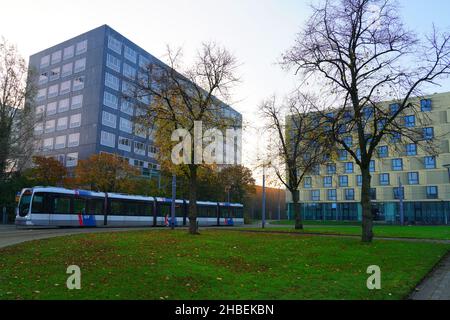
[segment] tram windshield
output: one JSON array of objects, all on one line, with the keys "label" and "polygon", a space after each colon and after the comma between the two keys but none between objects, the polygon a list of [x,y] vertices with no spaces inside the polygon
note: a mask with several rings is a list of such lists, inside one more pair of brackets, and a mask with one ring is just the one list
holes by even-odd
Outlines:
[{"label": "tram windshield", "polygon": [[19,215],[22,217],[24,217],[28,214],[31,200],[32,194],[30,191],[27,191],[22,194],[19,204]]}]

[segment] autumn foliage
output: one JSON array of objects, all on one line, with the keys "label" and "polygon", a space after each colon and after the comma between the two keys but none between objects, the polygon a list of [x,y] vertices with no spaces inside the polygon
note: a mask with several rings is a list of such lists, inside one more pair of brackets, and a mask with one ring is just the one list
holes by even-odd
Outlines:
[{"label": "autumn foliage", "polygon": [[49,158],[40,156],[35,156],[32,158],[34,166],[27,174],[28,178],[32,181],[34,185],[57,186],[61,186],[65,185],[68,173],[66,167],[57,160],[53,158]]}]

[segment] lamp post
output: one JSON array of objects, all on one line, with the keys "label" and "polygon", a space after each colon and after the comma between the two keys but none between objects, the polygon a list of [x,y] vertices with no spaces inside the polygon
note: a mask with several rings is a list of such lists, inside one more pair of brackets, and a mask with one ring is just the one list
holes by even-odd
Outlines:
[{"label": "lamp post", "polygon": [[176,199],[176,175],[177,174],[173,173],[172,178],[172,193],[171,212],[171,229],[174,230],[175,226],[175,217]]},{"label": "lamp post", "polygon": [[266,193],[265,184],[266,180],[265,173],[265,164],[263,164],[263,181],[262,200],[262,226],[263,230],[265,227],[266,221]]}]

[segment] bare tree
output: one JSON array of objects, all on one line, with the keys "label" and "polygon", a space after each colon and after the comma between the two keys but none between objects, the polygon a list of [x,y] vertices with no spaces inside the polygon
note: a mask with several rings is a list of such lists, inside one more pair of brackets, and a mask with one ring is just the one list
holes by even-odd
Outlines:
[{"label": "bare tree", "polygon": [[312,173],[322,164],[332,159],[334,153],[333,148],[334,144],[330,142],[330,131],[324,130],[323,118],[319,116],[315,117],[312,113],[315,105],[311,103],[312,98],[299,92],[285,99],[285,103],[278,105],[276,99],[272,98],[262,103],[260,109],[263,119],[265,119],[265,130],[270,131],[271,140],[268,149],[268,157],[270,160],[270,166],[279,180],[289,191],[292,197],[296,229],[303,229],[299,192],[300,185],[303,181],[305,176]]},{"label": "bare tree", "polygon": [[194,141],[194,147],[189,150],[188,163],[174,165],[171,159],[171,153],[174,146],[171,136],[174,131],[182,128],[186,130],[186,135],[196,138],[197,123],[201,120],[204,129],[216,128],[220,130],[230,126],[234,127],[240,125],[240,120],[228,115],[230,108],[216,97],[229,98],[229,90],[239,81],[235,75],[237,64],[236,59],[225,49],[213,43],[204,43],[191,67],[186,68],[181,65],[182,56],[180,50],[174,52],[168,48],[168,67],[157,61],[150,62],[141,68],[137,81],[135,81],[133,93],[136,99],[142,102],[138,107],[139,111],[135,121],[147,127],[156,126],[156,143],[159,150],[158,159],[163,167],[168,168],[172,173],[176,170],[187,177],[189,181],[189,232],[197,235],[197,176],[199,167],[206,164],[196,158],[195,149],[203,146],[203,141]]},{"label": "bare tree", "polygon": [[0,182],[8,178],[10,173],[21,169],[32,156],[32,148],[31,141],[33,130],[31,109],[30,106],[25,104],[25,100],[32,99],[35,93],[35,89],[27,79],[31,80],[32,74],[28,72],[25,60],[20,55],[16,47],[2,38],[0,45]]},{"label": "bare tree", "polygon": [[[293,68],[307,78],[318,82],[324,90],[323,94],[333,98],[336,109],[329,120],[332,124],[334,140],[351,155],[361,170],[362,178],[361,204],[363,209],[362,242],[371,242],[373,238],[373,218],[371,212],[370,194],[371,186],[370,164],[378,145],[389,136],[397,136],[401,134],[402,138],[417,141],[422,140],[415,130],[409,131],[400,120],[402,115],[415,112],[417,107],[412,98],[421,96],[425,85],[433,85],[441,78],[448,75],[450,71],[450,35],[440,33],[434,29],[432,34],[423,41],[412,32],[405,29],[399,16],[399,7],[395,1],[387,0],[325,0],[318,6],[312,7],[313,13],[303,29],[299,34],[293,47],[284,54],[283,62],[286,67]],[[357,138],[360,155],[346,144],[342,136],[353,131]],[[397,101],[396,108],[389,110],[381,103],[388,98]]]}]

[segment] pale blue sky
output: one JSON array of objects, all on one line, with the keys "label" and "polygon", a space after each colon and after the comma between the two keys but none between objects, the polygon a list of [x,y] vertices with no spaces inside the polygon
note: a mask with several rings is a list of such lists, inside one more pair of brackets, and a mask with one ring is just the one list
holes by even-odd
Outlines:
[{"label": "pale blue sky", "polygon": [[[282,52],[290,46],[309,13],[309,4],[311,0],[195,0],[190,1],[178,0],[129,0],[125,1],[81,0],[75,1],[41,0],[19,0],[9,1],[1,0],[2,15],[0,22],[0,34],[18,46],[23,55],[27,57],[33,53],[104,24],[109,25],[157,57],[162,58],[166,44],[185,47],[185,57],[189,60],[202,41],[214,40],[223,45],[233,52],[242,65],[239,71],[242,82],[234,93],[233,100],[238,101],[233,106],[244,115],[245,120],[257,126],[258,122],[255,112],[260,101],[274,93],[281,95],[290,91],[295,87],[296,77],[283,71],[275,64]],[[401,13],[407,26],[419,33],[428,32],[433,22],[440,28],[450,30],[450,0],[399,0],[403,8]],[[251,166],[256,156],[256,149],[259,144],[253,131],[248,131],[244,137],[244,163]],[[446,85],[433,91],[450,91],[450,86]]]}]

